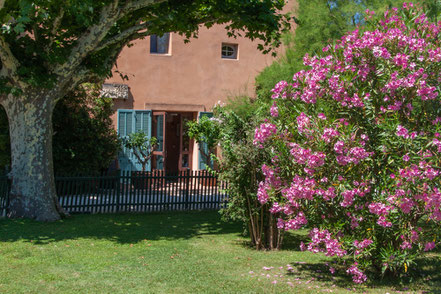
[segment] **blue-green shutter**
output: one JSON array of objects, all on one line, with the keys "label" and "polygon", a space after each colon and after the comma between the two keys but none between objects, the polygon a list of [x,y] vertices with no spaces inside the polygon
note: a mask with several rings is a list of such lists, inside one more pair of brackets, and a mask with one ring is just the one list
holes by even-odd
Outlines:
[{"label": "blue-green shutter", "polygon": [[[152,114],[150,110],[135,110],[134,114],[134,118],[135,132],[143,131],[147,135],[150,140],[151,136],[151,126],[152,118],[151,116]],[[136,158],[134,155],[132,159],[134,170],[138,171],[142,171],[142,166]],[[149,171],[151,170],[151,164],[150,161],[146,167],[146,170]]]},{"label": "blue-green shutter", "polygon": [[[151,110],[140,110],[122,109],[118,109],[118,117],[117,128],[119,137],[122,139],[126,138],[130,134],[139,131],[143,131],[147,134],[150,139],[151,135]],[[123,147],[118,156],[119,164],[121,170],[126,171],[142,171],[142,166],[133,154],[132,150]],[[147,167],[147,170],[150,170],[150,163]]]},{"label": "blue-green shutter", "polygon": [[[203,162],[203,158],[201,153],[199,150],[199,168],[200,170],[204,170],[208,167],[207,166],[205,162]],[[209,118],[213,117],[213,113],[211,112],[200,112],[199,115],[199,119],[203,117],[209,117]],[[200,147],[207,155],[208,151],[208,147],[206,143],[202,143],[201,142]],[[212,167],[213,167],[213,163],[211,160],[210,165]]]},{"label": "blue-green shutter", "polygon": [[[117,124],[118,136],[122,139],[126,138],[132,131],[132,122],[133,110],[127,109],[129,110],[122,109],[118,109],[118,120]],[[131,163],[131,151],[123,146],[121,150],[118,155],[118,158],[120,169],[124,171],[129,171],[133,170]]]}]

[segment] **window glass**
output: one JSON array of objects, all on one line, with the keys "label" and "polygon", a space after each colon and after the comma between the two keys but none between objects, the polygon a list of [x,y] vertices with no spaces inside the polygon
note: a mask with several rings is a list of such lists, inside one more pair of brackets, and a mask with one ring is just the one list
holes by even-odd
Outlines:
[{"label": "window glass", "polygon": [[151,35],[150,38],[150,53],[163,54],[169,54],[169,53],[170,33],[165,33],[165,34],[161,36],[157,35]]},{"label": "window glass", "polygon": [[238,45],[236,44],[227,44],[223,43],[222,45],[221,56],[222,58],[229,59],[237,59]]}]

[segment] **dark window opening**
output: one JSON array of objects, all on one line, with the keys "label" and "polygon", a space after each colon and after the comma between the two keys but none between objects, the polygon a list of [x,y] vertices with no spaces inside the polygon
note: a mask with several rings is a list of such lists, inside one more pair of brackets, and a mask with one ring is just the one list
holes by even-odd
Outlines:
[{"label": "dark window opening", "polygon": [[161,54],[169,54],[170,33],[165,33],[165,34],[161,36],[157,35],[151,35],[150,38],[150,53]]}]

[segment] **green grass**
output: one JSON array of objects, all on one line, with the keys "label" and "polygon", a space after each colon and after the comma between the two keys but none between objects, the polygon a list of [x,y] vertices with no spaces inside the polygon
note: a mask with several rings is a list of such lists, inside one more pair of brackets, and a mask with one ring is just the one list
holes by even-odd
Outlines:
[{"label": "green grass", "polygon": [[[291,234],[286,241],[287,249],[276,252],[258,252],[247,246],[247,239],[242,236],[242,228],[240,224],[222,222],[216,212],[175,213],[149,214],[77,215],[69,219],[53,223],[41,223],[25,220],[0,220],[0,293],[331,293],[367,292],[372,293],[394,293],[398,290],[405,290],[404,293],[424,290],[432,293],[441,288],[441,261],[438,253],[422,260],[426,263],[422,273],[429,278],[419,278],[408,285],[401,286],[394,281],[375,281],[363,286],[354,286],[342,270],[335,275],[331,275],[324,264],[331,261],[322,255],[298,251],[298,244],[304,235]],[[293,264],[294,270],[290,275],[285,268],[288,263]],[[275,268],[266,271],[263,266]]]}]

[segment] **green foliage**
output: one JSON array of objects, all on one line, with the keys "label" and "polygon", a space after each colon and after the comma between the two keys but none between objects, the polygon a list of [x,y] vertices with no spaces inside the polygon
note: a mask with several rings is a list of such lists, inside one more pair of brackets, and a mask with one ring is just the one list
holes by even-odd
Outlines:
[{"label": "green foliage", "polygon": [[71,93],[60,101],[55,108],[53,118],[53,127],[54,131],[53,142],[53,148],[54,166],[56,173],[64,174],[83,173],[91,174],[99,172],[108,168],[110,164],[115,158],[120,145],[112,123],[111,116],[113,112],[112,108],[113,104],[112,99],[100,97],[100,85],[92,84],[86,84]]},{"label": "green foliage", "polygon": [[[214,155],[216,146],[218,142],[220,133],[220,127],[217,120],[210,118],[206,116],[202,116],[198,121],[189,121],[185,124],[188,130],[188,136],[196,141],[199,145],[199,149],[203,158],[204,163],[208,165],[209,162],[211,162],[212,155]],[[203,147],[206,146],[206,148]]]},{"label": "green foliage", "polygon": [[275,218],[268,212],[268,208],[258,202],[256,195],[258,184],[263,178],[261,168],[262,164],[269,162],[269,150],[254,148],[253,143],[254,129],[264,115],[265,104],[245,96],[240,96],[229,100],[228,104],[214,108],[215,120],[219,129],[218,137],[221,150],[221,154],[217,159],[219,166],[218,174],[222,180],[228,183],[228,191],[229,199],[227,205],[221,212],[224,219],[241,221],[244,225],[245,230],[249,233],[252,245],[259,249],[279,249],[282,243],[282,232],[275,227]]},{"label": "green foliage", "polygon": [[123,139],[122,145],[126,148],[131,149],[134,155],[142,166],[142,171],[144,172],[146,171],[146,167],[150,160],[153,155],[153,151],[154,151],[158,144],[157,138],[153,137],[149,138],[147,134],[142,131],[137,131],[139,132],[129,134],[127,138]]},{"label": "green foliage", "polygon": [[333,1],[313,0],[299,0],[296,19],[297,26],[294,33],[286,33],[284,40],[287,47],[285,55],[268,67],[263,70],[256,78],[256,89],[258,96],[264,99],[268,99],[271,95],[270,91],[276,83],[282,80],[288,81],[292,79],[292,74],[306,68],[303,64],[303,58],[305,54],[314,55],[318,54],[329,43],[340,38],[345,32],[354,30],[358,25],[363,24],[362,15],[366,9],[373,10],[379,15],[387,8],[393,6],[400,6],[405,0],[337,0]]}]

